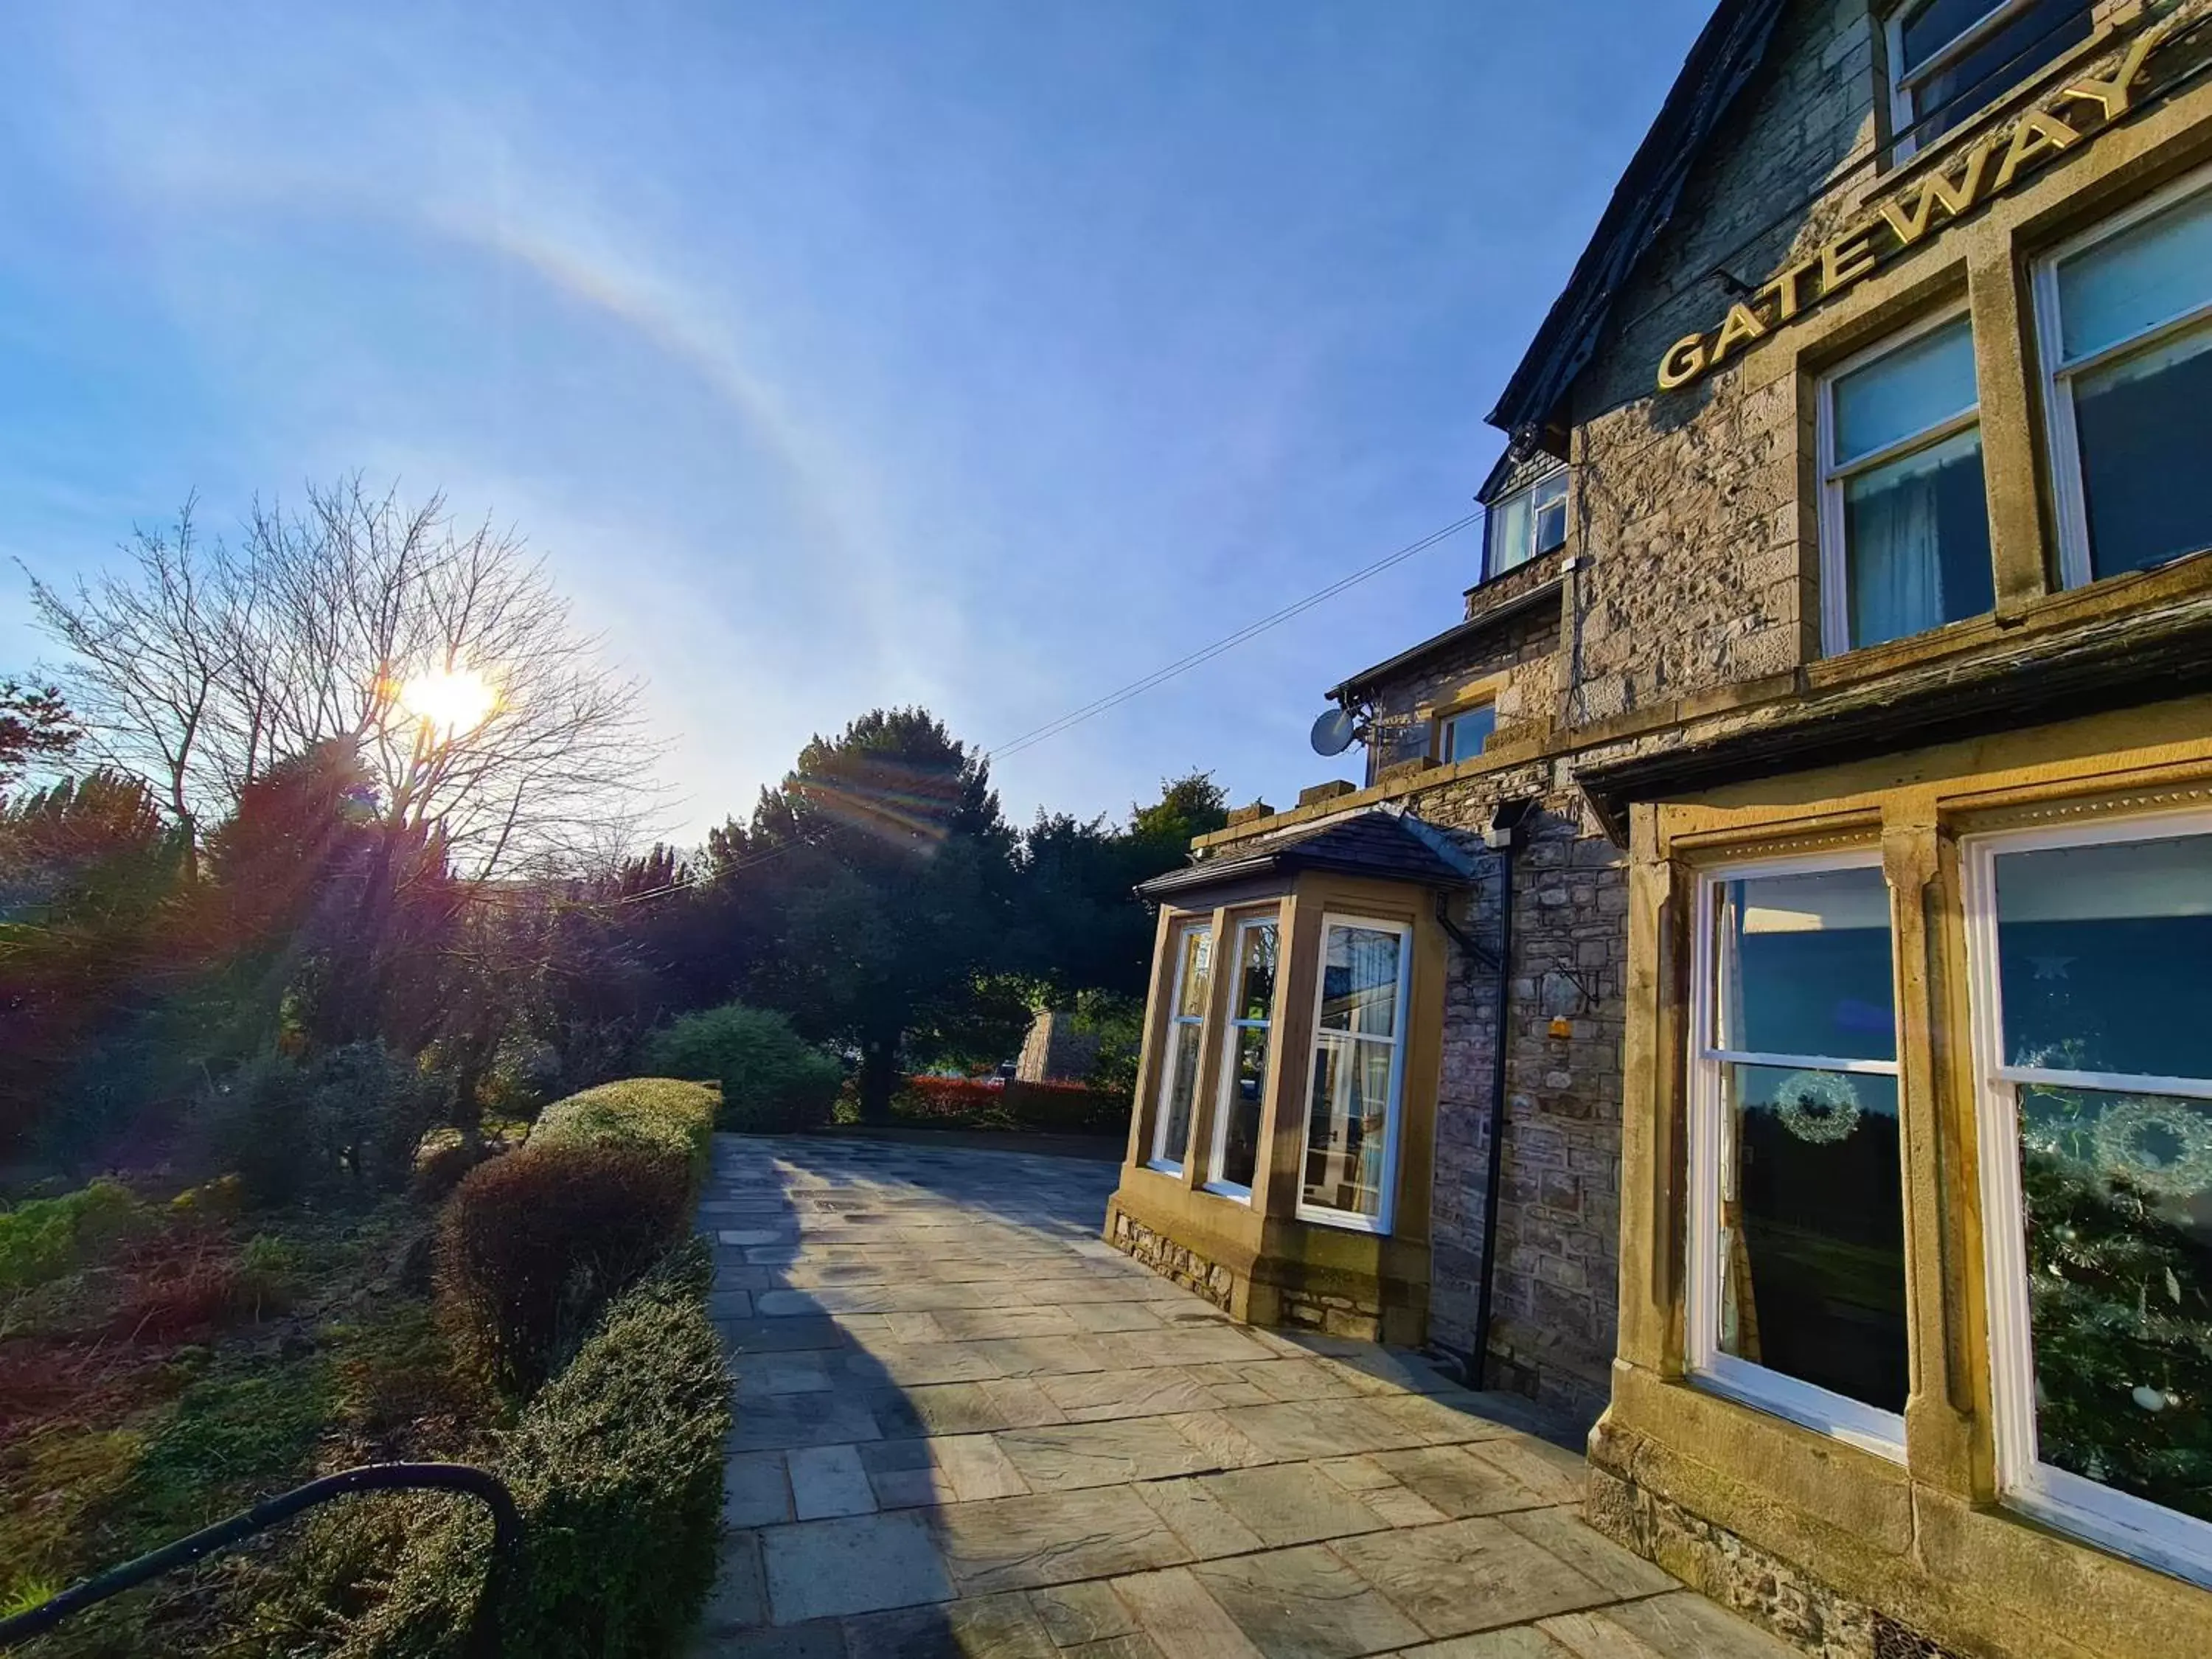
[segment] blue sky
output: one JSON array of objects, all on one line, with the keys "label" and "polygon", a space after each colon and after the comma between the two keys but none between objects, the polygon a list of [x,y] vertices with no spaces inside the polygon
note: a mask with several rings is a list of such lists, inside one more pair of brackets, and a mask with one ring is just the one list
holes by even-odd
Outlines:
[{"label": "blue sky", "polygon": [[[234,526],[249,500],[356,470],[521,529],[617,659],[647,676],[682,835],[748,807],[805,740],[874,704],[925,702],[977,744],[999,744],[1457,518],[1501,443],[1480,420],[1551,301],[1708,9],[1704,0],[970,3],[261,5],[46,0],[0,18],[0,672],[38,657],[15,558],[48,578],[95,566],[197,489],[204,527]],[[1121,811],[1166,774],[1208,768],[1243,802],[1346,771],[1305,746],[1324,687],[1455,621],[1478,550],[1470,533],[995,769],[1010,811]]]}]

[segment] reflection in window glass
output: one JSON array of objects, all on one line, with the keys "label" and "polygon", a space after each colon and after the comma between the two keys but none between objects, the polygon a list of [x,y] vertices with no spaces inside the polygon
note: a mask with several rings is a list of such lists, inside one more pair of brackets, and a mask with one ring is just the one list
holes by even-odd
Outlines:
[{"label": "reflection in window glass", "polygon": [[1703,1054],[1718,1188],[1704,1198],[1716,1230],[1706,1285],[1717,1288],[1717,1326],[1700,1335],[1719,1352],[1892,1413],[1902,1411],[1907,1382],[1903,1214],[1889,893],[1880,867],[1859,866],[1718,881],[1713,888],[1713,1038]]},{"label": "reflection in window glass", "polygon": [[1968,34],[2008,9],[2002,0],[1926,0],[1926,3],[1908,7],[1902,16],[1892,72],[1903,93],[1899,135],[1923,146],[1970,118],[2002,93],[2090,35],[2094,15],[2087,0],[2041,0],[2011,9],[2010,18],[1968,43]]},{"label": "reflection in window glass", "polygon": [[1902,1413],[1908,1384],[1900,1158],[1896,1080],[1893,1076],[1734,1064],[1724,1072],[1729,1163],[1723,1174],[1721,1351],[1887,1411]]},{"label": "reflection in window glass", "polygon": [[1566,534],[1567,474],[1562,467],[1534,484],[1493,503],[1488,509],[1486,528],[1487,575],[1495,576],[1564,544]]},{"label": "reflection in window glass", "polygon": [[1224,1083],[1212,1178],[1215,1184],[1249,1191],[1255,1176],[1261,1123],[1278,957],[1278,925],[1273,920],[1245,922],[1238,929],[1238,958],[1231,1026],[1232,1053]]},{"label": "reflection in window glass", "polygon": [[1482,753],[1496,728],[1497,714],[1494,704],[1486,703],[1448,717],[1441,725],[1438,743],[1438,760],[1447,764],[1472,758]]},{"label": "reflection in window glass", "polygon": [[1175,981],[1154,1145],[1154,1163],[1179,1169],[1185,1156],[1196,1091],[1204,1014],[1209,990],[1212,938],[1210,926],[1185,927],[1177,939]]},{"label": "reflection in window glass", "polygon": [[2212,836],[2199,835],[2008,853],[1995,860],[2006,1063],[2042,1069],[2154,1077],[2212,1077]]},{"label": "reflection in window glass", "polygon": [[[2055,1078],[2016,1086],[2037,1450],[2042,1462],[2185,1514],[2212,1521],[2212,1100],[2090,1087]],[[2002,1056],[2019,1072],[2090,1072],[2171,1077],[2212,1095],[2212,1041],[2204,1015],[2212,986],[2212,836],[2198,835],[2002,854],[1996,859]]]},{"label": "reflection in window glass", "polygon": [[1985,612],[1994,606],[1994,584],[1987,517],[1971,325],[1962,318],[1912,337],[1870,362],[1826,382],[1829,434],[1823,514],[1840,516],[1824,535],[1831,566],[1823,579],[1840,586],[1844,638],[1833,645],[1851,649],[1906,636]]},{"label": "reflection in window glass", "polygon": [[2212,191],[2192,196],[2057,263],[2052,280],[2058,311],[2059,364],[2055,371],[2062,395],[2070,398],[2086,519],[2089,574],[2094,579],[2149,567],[2212,544],[2212,485],[2201,465],[2203,413],[2212,396],[2212,322],[2185,322],[2212,301]]},{"label": "reflection in window glass", "polygon": [[1333,921],[1326,928],[1322,950],[1320,1012],[1316,1035],[1303,1194],[1304,1205],[1387,1222],[1382,1203],[1390,1151],[1405,935],[1397,930]]},{"label": "reflection in window glass", "polygon": [[1888,889],[1879,868],[1860,867],[1723,882],[1719,887],[1718,920],[1722,936],[1716,1046],[1734,1052],[1845,1060],[1894,1060],[1895,1048]]}]

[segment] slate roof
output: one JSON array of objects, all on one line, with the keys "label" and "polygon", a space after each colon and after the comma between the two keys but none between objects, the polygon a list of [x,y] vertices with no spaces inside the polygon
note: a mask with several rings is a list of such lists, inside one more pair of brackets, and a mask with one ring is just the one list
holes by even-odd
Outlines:
[{"label": "slate roof", "polygon": [[1541,605],[1556,603],[1565,580],[1556,575],[1484,611],[1480,615],[1450,628],[1352,676],[1323,694],[1328,700],[1339,702],[1370,690],[1389,678],[1409,671]]},{"label": "slate roof", "polygon": [[1139,884],[1135,890],[1141,897],[1154,899],[1178,896],[1237,881],[1309,870],[1322,870],[1440,887],[1464,885],[1471,878],[1409,826],[1402,814],[1374,809],[1305,828],[1292,830],[1219,853]]},{"label": "slate roof", "polygon": [[1657,116],[1620,179],[1589,242],[1487,420],[1510,434],[1517,445],[1540,439],[1577,375],[1589,361],[1614,305],[1643,255],[1668,225],[1686,179],[1718,126],[1764,58],[1784,0],[1721,0],[1687,57]]}]

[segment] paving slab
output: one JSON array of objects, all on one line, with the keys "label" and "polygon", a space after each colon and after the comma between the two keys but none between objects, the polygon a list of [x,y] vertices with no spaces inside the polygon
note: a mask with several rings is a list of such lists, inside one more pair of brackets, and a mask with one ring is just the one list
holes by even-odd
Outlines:
[{"label": "paving slab", "polygon": [[838,1138],[718,1138],[700,1224],[717,1237],[712,1314],[725,1346],[736,1417],[725,1474],[723,1569],[689,1653],[699,1659],[1354,1659],[1386,1652],[1448,1659],[1778,1659],[1790,1650],[1582,1524],[1583,1466],[1559,1427],[1518,1397],[1468,1392],[1419,1355],[1318,1334],[1255,1330],[1130,1261],[1097,1237],[1118,1170],[1095,1161]]}]

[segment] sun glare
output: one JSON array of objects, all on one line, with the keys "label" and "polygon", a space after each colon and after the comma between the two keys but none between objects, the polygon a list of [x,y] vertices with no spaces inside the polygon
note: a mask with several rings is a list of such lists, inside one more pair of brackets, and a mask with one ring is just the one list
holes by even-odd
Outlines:
[{"label": "sun glare", "polygon": [[399,708],[412,719],[419,720],[441,735],[450,736],[471,732],[483,725],[495,712],[499,701],[498,690],[481,675],[468,668],[432,670],[411,678],[402,685],[398,700]]}]

